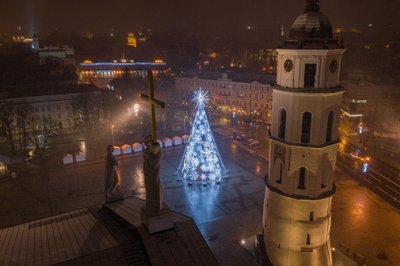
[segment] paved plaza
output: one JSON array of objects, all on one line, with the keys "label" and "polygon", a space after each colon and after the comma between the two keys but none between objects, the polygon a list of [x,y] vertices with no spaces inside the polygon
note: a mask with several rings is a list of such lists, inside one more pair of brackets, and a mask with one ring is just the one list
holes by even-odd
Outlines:
[{"label": "paved plaza", "polygon": [[[218,185],[212,184],[205,187],[198,185],[188,186],[185,182],[177,181],[176,171],[185,146],[165,148],[161,167],[161,175],[164,186],[164,200],[171,209],[193,218],[204,236],[221,265],[258,265],[253,255],[241,246],[239,243],[262,231],[262,208],[264,196],[264,183],[263,176],[268,172],[268,162],[233,143],[229,138],[217,137],[219,149],[230,175]],[[0,228],[82,208],[104,201],[104,161],[100,160],[61,168],[39,170],[28,176],[21,176],[14,180],[0,183]],[[350,249],[365,256],[367,265],[400,265],[400,255],[397,251],[400,243],[400,216],[398,212],[367,189],[348,177],[341,171],[339,166],[337,170],[337,192],[333,198],[332,239],[335,246],[341,243]],[[119,167],[122,180],[122,189],[144,199],[144,180],[142,170],[142,158],[141,153],[119,158]]]},{"label": "paved plaza", "polygon": [[[220,263],[224,265],[251,265],[256,264],[255,258],[239,245],[240,241],[254,235],[262,230],[261,222],[264,193],[264,185],[263,176],[267,171],[267,163],[242,150],[229,140],[223,141],[219,140],[219,148],[226,167],[229,171],[229,177],[222,180],[221,185],[211,184],[205,187],[200,184],[189,186],[183,181],[177,181],[176,173],[184,148],[177,148],[164,152],[163,160],[161,166],[161,172],[164,188],[164,200],[170,208],[182,214],[192,217],[200,229]],[[144,197],[143,182],[143,175],[141,169],[142,158],[134,158],[128,166],[122,161],[121,173],[124,178],[122,187],[136,189],[139,184],[137,195]]]}]

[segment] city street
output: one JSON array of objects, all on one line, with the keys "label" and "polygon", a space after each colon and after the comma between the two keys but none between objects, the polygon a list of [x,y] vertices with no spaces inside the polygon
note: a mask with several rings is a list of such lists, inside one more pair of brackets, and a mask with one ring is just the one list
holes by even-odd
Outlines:
[{"label": "city street", "polygon": [[[230,174],[220,185],[211,184],[205,187],[198,185],[189,186],[184,182],[178,182],[175,173],[185,146],[172,147],[165,149],[161,166],[161,175],[164,186],[164,199],[170,208],[193,218],[219,261],[223,265],[257,265],[256,259],[239,243],[262,231],[262,209],[264,197],[264,185],[263,176],[268,172],[268,162],[249,150],[247,146],[241,143],[232,143],[229,133],[233,129],[226,127],[221,127],[216,130],[227,134],[216,134],[220,152]],[[14,180],[0,184],[0,226],[4,227],[85,207],[104,201],[103,187],[104,163],[103,158],[81,164],[62,166],[50,169],[38,169],[32,176],[21,176]],[[336,172],[337,193],[333,196],[332,235],[332,242],[334,246],[342,245],[364,256],[368,265],[399,265],[400,259],[397,248],[400,242],[400,234],[398,227],[400,223],[400,215],[394,208],[378,197],[368,189],[352,179],[358,166],[350,168],[339,159]],[[122,187],[129,195],[133,194],[143,198],[145,194],[142,167],[142,154],[136,154],[118,158]]]},{"label": "city street", "polygon": [[[339,167],[345,172],[347,176],[352,177],[358,182],[366,186],[380,197],[395,207],[400,209],[400,162],[394,163],[396,162],[389,163],[385,160],[387,157],[381,157],[373,151],[368,151],[368,157],[371,159],[367,162],[368,166],[364,173],[364,162],[362,158],[367,156],[362,150],[361,154],[364,154],[358,158],[350,155],[353,154],[358,150],[360,145],[356,145],[353,143],[357,142],[359,137],[353,138],[346,136],[342,136],[339,145],[337,160],[337,167]],[[237,144],[254,153],[267,159],[268,159],[269,153],[267,126],[259,122],[258,134],[258,138],[261,142],[261,144],[255,147],[247,147],[245,140],[249,138],[255,139],[255,125],[240,126],[240,132],[246,134],[246,138]]]},{"label": "city street", "polygon": [[367,162],[368,166],[365,170],[364,167],[364,162],[360,159],[352,157],[351,154],[355,152],[358,148],[354,145],[346,141],[346,137],[343,137],[342,143],[339,145],[337,165],[340,167],[350,176],[373,191],[383,199],[397,208],[400,208],[399,200],[400,198],[400,169],[386,162],[377,155],[373,153],[368,155],[371,159]]}]

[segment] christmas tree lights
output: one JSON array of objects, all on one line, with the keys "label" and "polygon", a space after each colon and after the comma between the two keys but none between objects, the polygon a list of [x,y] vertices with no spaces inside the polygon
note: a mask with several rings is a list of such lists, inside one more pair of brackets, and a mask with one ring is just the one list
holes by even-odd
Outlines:
[{"label": "christmas tree lights", "polygon": [[189,139],[179,166],[178,169],[178,175],[182,177],[190,184],[194,182],[198,181],[205,185],[211,182],[219,183],[222,177],[226,175],[226,170],[214,139],[206,113],[205,106],[209,102],[208,92],[200,88],[194,92],[194,96],[192,101],[196,103],[196,112]]}]

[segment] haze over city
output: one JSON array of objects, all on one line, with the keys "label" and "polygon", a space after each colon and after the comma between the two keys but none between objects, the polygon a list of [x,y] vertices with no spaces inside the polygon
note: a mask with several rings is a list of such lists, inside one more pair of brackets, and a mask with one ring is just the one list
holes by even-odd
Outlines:
[{"label": "haze over city", "polygon": [[[296,0],[270,1],[265,0],[237,1],[181,1],[177,0],[167,1],[132,1],[124,0],[112,2],[103,0],[97,1],[69,1],[65,0],[55,1],[48,0],[24,1],[19,0],[15,1],[1,1],[0,6],[2,20],[1,31],[13,32],[19,25],[30,31],[36,31],[45,33],[57,30],[85,31],[89,30],[99,32],[108,31],[113,28],[119,32],[128,31],[133,27],[150,27],[158,30],[201,29],[213,30],[218,29],[237,29],[244,28],[249,25],[255,28],[271,30],[278,27],[282,24],[286,27],[290,27],[294,17],[298,15],[299,7],[302,1]],[[338,0],[340,1],[321,1],[321,7],[325,14],[331,18],[334,27],[366,27],[370,24],[380,28],[392,27],[398,32],[400,25],[398,19],[399,2],[395,0],[369,1],[358,0],[354,1]]]},{"label": "haze over city", "polygon": [[286,0],[190,1],[127,1],[15,0],[0,3],[0,265],[276,265],[337,266],[370,265],[383,266],[400,265],[400,118],[400,4],[399,0],[365,1]]}]

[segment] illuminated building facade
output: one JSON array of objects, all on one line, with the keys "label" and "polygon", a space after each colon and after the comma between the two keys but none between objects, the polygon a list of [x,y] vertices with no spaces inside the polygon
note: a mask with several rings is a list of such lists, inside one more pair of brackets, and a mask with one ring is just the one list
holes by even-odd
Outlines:
[{"label": "illuminated building facade", "polygon": [[268,122],[271,116],[272,100],[272,89],[271,85],[274,81],[273,76],[235,73],[205,72],[186,72],[179,76],[175,77],[175,86],[179,96],[183,101],[187,100],[195,89],[202,88],[206,89],[210,93],[211,102],[220,108],[222,112],[234,116],[250,117],[263,119]]},{"label": "illuminated building facade", "polygon": [[[79,116],[79,110],[76,109],[76,103],[83,97],[88,97],[92,100],[97,99],[98,101],[102,101],[102,91],[86,91],[83,93],[74,93],[51,95],[46,95],[17,98],[9,98],[1,100],[0,103],[13,105],[16,110],[20,106],[25,106],[26,110],[29,110],[26,120],[31,127],[29,128],[34,128],[38,127],[40,130],[44,126],[48,126],[55,129],[69,128],[75,126],[74,117]],[[103,109],[101,108],[95,111],[98,112],[98,121],[101,123],[105,122],[104,117]],[[19,121],[16,117],[13,121]],[[80,119],[84,119],[86,118],[81,116]],[[98,104],[100,108],[103,104]],[[18,126],[14,128],[18,131]]]},{"label": "illuminated building facade", "polygon": [[127,42],[128,46],[135,47],[137,47],[137,40],[135,34],[133,32],[129,32],[127,38]]},{"label": "illuminated building facade", "polygon": [[[400,115],[400,86],[396,85],[379,85],[367,82],[357,82],[347,81],[343,83],[346,88],[346,92],[343,97],[342,112],[343,117],[342,122],[344,127],[349,126],[351,130],[356,130],[359,126],[362,122],[369,136],[369,137],[400,138],[400,121],[398,118]],[[387,147],[389,151],[393,147]]]},{"label": "illuminated building facade", "polygon": [[169,70],[166,63],[161,60],[156,60],[153,62],[136,62],[132,60],[123,59],[119,60],[120,61],[115,60],[112,62],[94,62],[87,60],[80,64],[79,71],[79,78],[80,82],[88,84],[96,81],[97,80],[104,80],[109,81],[115,78],[120,78],[124,76],[134,77],[138,76],[143,78],[146,77],[147,70],[152,69],[155,77],[161,74],[167,74]]},{"label": "illuminated building facade", "polygon": [[48,46],[40,47],[36,48],[36,52],[38,53],[40,60],[40,65],[44,65],[49,57],[54,57],[60,59],[66,64],[70,64],[75,66],[76,63],[74,50],[71,46],[64,45],[59,47],[57,46]]},{"label": "illuminated building facade", "polygon": [[332,265],[332,257],[330,239],[332,197],[336,190],[333,178],[339,141],[338,130],[343,89],[339,84],[340,68],[344,49],[342,44],[333,38],[332,27],[327,17],[320,13],[317,0],[307,0],[305,12],[298,17],[293,24],[287,40],[282,40],[278,49],[277,84],[273,89],[272,125],[270,135],[270,155],[269,174],[266,183],[263,217],[264,241],[265,249],[268,259],[274,266],[285,265],[298,265],[317,266]]}]

